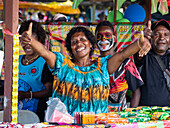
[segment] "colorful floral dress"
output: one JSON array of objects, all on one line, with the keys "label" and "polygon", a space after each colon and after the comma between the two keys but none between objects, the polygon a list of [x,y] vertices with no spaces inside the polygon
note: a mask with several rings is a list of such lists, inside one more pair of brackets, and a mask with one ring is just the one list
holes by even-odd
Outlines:
[{"label": "colorful floral dress", "polygon": [[108,56],[100,58],[91,65],[86,67],[81,67],[72,63],[72,62],[67,56],[63,55],[60,53],[55,53],[56,55],[56,60],[54,69],[50,69],[53,73],[55,75],[53,87],[53,92],[52,97],[55,98],[59,98],[66,106],[69,113],[73,116],[75,111],[76,112],[85,112],[106,113],[108,112],[108,106],[109,86],[109,76],[107,68],[107,60],[111,57],[109,56]]}]

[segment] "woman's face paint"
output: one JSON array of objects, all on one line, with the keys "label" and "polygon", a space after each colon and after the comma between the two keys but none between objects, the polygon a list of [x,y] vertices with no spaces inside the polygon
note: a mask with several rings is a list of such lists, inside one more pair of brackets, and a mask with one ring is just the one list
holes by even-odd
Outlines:
[{"label": "woman's face paint", "polygon": [[112,48],[114,43],[113,33],[111,29],[109,29],[111,28],[107,26],[103,26],[101,27],[100,27],[97,33],[97,43],[98,47],[100,50],[101,51],[106,51]]}]

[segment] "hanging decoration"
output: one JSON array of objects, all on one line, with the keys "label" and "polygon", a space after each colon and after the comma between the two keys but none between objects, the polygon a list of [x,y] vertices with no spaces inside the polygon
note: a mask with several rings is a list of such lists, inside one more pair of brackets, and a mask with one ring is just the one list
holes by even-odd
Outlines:
[{"label": "hanging decoration", "polygon": [[12,115],[11,113],[12,119],[12,123],[17,123],[18,113],[18,77],[19,67],[18,69],[19,61],[19,36],[18,34],[14,34],[13,37],[13,78],[12,93]]}]

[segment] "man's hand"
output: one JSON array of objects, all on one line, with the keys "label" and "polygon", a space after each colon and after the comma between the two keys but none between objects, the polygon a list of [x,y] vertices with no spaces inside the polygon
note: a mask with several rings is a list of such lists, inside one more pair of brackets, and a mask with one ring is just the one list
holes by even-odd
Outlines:
[{"label": "man's hand", "polygon": [[148,23],[148,27],[144,28],[144,35],[149,41],[151,38],[152,31],[151,28],[151,20],[149,20]]}]

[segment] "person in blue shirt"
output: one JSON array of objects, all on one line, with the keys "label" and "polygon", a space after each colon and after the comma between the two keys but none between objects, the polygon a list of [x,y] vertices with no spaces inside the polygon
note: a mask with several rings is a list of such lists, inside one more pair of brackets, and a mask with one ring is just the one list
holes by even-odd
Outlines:
[{"label": "person in blue shirt", "polygon": [[[52,73],[48,69],[46,61],[41,57],[37,54],[37,52],[33,49],[31,45],[27,44],[22,40],[20,40],[20,42],[25,53],[24,55],[20,55],[19,58],[19,82],[18,80],[19,88],[18,86],[19,109],[24,110],[29,110],[35,112],[39,116],[40,120],[40,121],[44,121],[45,112],[44,111],[47,107],[46,101],[47,101],[49,96],[50,98],[52,94],[52,89],[53,77]],[[46,35],[45,31],[38,22],[32,20],[28,20],[23,22],[19,30],[19,34],[21,34],[28,30],[29,25],[32,21],[33,26],[32,29],[32,37],[43,45],[45,44],[45,41]]]}]

